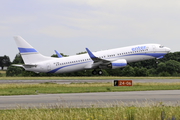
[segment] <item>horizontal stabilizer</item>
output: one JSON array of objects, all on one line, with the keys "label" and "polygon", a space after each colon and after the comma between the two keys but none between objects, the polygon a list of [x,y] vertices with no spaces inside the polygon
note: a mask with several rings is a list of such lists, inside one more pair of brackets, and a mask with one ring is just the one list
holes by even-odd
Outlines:
[{"label": "horizontal stabilizer", "polygon": [[38,65],[32,64],[23,64],[25,65],[17,64],[12,64],[12,66],[22,67],[25,68],[36,67]]},{"label": "horizontal stabilizer", "polygon": [[18,64],[12,64],[12,66],[23,67],[25,66]]}]

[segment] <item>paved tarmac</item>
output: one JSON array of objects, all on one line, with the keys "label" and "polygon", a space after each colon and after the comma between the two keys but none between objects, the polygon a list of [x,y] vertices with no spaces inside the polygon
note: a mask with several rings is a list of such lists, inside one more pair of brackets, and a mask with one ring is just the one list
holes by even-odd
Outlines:
[{"label": "paved tarmac", "polygon": [[[0,109],[15,108],[17,108],[17,106],[25,107],[29,107],[54,106],[75,107],[88,107],[92,105],[97,105],[95,106],[103,107],[109,105],[116,105],[122,102],[126,104],[134,104],[132,103],[133,101],[135,105],[136,100],[139,104],[142,104],[148,101],[157,102],[158,102],[162,101],[164,105],[171,105],[180,104],[176,101],[180,101],[180,90],[165,90],[161,91],[143,91],[121,92],[113,92],[91,93],[82,93],[60,94],[47,94],[31,95],[9,96],[0,96]],[[34,84],[48,82],[56,83],[61,84],[80,83],[89,82],[87,83],[102,82],[111,82],[114,80],[0,80],[0,84],[9,83],[29,83]],[[133,79],[133,82],[138,82],[142,83],[149,82],[180,82],[180,79]]]},{"label": "paved tarmac", "polygon": [[[49,82],[61,84],[65,84],[76,83],[82,83],[86,82],[90,83],[99,82],[111,82],[114,80],[0,80],[0,84],[9,83],[42,83]],[[134,83],[135,82],[143,83],[148,82],[180,82],[180,79],[132,79]]]},{"label": "paved tarmac", "polygon": [[109,92],[89,93],[80,93],[60,94],[49,94],[29,95],[9,96],[0,96],[0,109],[4,109],[17,108],[17,106],[21,106],[22,108],[33,107],[43,107],[41,106],[54,107],[60,106],[69,107],[91,107],[89,106],[105,107],[115,105],[120,105],[121,103],[129,105],[132,104],[138,104],[135,102],[137,102],[142,105],[143,104],[149,101],[151,101],[155,104],[156,103],[160,104],[161,100],[163,103],[163,105],[174,105],[178,104],[179,106],[180,96],[180,90],[161,90],[159,91],[142,91],[122,92]]}]

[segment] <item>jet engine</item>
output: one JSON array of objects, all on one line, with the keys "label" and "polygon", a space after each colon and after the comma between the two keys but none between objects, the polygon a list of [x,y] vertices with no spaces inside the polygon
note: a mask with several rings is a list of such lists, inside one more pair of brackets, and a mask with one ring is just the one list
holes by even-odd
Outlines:
[{"label": "jet engine", "polygon": [[99,66],[100,68],[105,69],[110,68],[108,69],[113,69],[125,67],[127,65],[127,61],[125,59],[122,59],[114,61],[109,64],[101,66]]}]

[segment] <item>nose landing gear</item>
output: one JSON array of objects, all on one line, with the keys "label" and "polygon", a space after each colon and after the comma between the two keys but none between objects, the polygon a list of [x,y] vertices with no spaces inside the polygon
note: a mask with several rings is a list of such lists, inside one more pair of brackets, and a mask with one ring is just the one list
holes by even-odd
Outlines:
[{"label": "nose landing gear", "polygon": [[156,64],[158,64],[158,59],[156,57]]}]

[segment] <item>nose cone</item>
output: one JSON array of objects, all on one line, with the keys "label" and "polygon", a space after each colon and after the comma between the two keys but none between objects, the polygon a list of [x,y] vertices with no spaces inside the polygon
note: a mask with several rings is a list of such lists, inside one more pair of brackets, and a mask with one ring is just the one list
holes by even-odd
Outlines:
[{"label": "nose cone", "polygon": [[165,49],[167,52],[168,54],[171,50],[171,49],[167,47],[165,47]]}]

